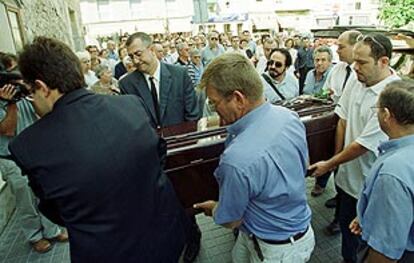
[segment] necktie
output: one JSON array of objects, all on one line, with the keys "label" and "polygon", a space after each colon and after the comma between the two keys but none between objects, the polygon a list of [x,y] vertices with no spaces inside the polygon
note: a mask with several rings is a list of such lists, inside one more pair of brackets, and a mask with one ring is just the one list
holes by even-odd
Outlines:
[{"label": "necktie", "polygon": [[158,99],[156,87],[154,81],[154,77],[151,76],[149,79],[150,80],[151,88],[151,92],[153,104],[156,116],[157,121],[157,125],[160,126],[160,113]]},{"label": "necktie", "polygon": [[351,71],[352,71],[350,66],[349,64],[346,68],[347,71],[346,74],[343,84],[342,90],[344,90],[345,87],[350,75]]}]

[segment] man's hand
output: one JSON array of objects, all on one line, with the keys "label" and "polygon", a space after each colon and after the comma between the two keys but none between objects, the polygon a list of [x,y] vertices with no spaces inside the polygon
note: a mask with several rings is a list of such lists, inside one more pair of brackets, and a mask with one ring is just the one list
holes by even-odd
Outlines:
[{"label": "man's hand", "polygon": [[210,201],[201,202],[203,203],[198,203],[193,205],[193,208],[197,209],[201,209],[204,210],[204,214],[207,216],[213,216],[213,211],[215,208],[217,204],[217,202],[212,200],[208,200]]},{"label": "man's hand", "polygon": [[318,177],[323,175],[330,171],[331,171],[336,167],[332,167],[332,165],[328,162],[330,161],[320,161],[316,163],[315,163],[308,167],[308,170],[314,170],[311,176]]},{"label": "man's hand", "polygon": [[350,223],[349,228],[352,234],[353,233],[354,235],[358,235],[358,236],[362,234],[362,229],[359,224],[359,222],[357,218],[354,218],[352,222]]},{"label": "man's hand", "polygon": [[10,84],[7,84],[0,88],[0,98],[4,100],[11,100],[14,96],[16,94],[16,90],[14,86]]}]

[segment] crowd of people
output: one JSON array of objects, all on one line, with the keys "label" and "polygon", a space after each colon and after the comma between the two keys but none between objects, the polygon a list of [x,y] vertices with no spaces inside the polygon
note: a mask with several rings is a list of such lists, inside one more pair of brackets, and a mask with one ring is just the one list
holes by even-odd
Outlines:
[{"label": "crowd of people", "polygon": [[[375,33],[364,35],[357,31],[344,31],[336,41],[312,40],[306,35],[280,39],[264,34],[258,42],[253,40],[249,31],[234,35],[212,31],[207,34],[151,35],[139,32],[108,41],[101,47],[89,44],[84,51],[74,52],[65,44],[55,39],[38,37],[24,48],[19,57],[5,54],[1,56],[4,72],[20,71],[22,79],[0,88],[0,138],[1,146],[0,171],[15,193],[24,232],[35,250],[42,253],[50,250],[54,241],[70,241],[72,262],[193,262],[198,255],[202,234],[193,215],[185,214],[163,169],[167,152],[161,131],[163,127],[198,120],[202,117],[217,114],[228,133],[224,150],[214,174],[219,186],[219,199],[194,204],[194,208],[201,209],[218,224],[239,231],[232,253],[233,262],[308,262],[314,249],[315,239],[311,223],[311,211],[307,201],[305,175],[309,170],[316,179],[311,194],[315,197],[323,193],[329,179],[333,174],[337,196],[326,204],[335,207],[335,216],[325,231],[331,235],[341,233],[343,262],[413,262],[414,253],[414,167],[409,157],[414,153],[414,82],[400,78],[390,66],[392,43],[385,35]],[[338,121],[335,139],[335,153],[330,159],[310,164],[304,125],[295,112],[274,104],[295,98],[303,94],[314,96],[328,95],[337,105],[335,111]],[[23,85],[29,95],[15,100],[18,84]]]}]

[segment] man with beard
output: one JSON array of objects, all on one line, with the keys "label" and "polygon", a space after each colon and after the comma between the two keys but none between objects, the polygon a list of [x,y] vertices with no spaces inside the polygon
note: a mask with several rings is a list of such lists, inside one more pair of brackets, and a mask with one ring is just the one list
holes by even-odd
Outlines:
[{"label": "man with beard", "polygon": [[357,199],[370,169],[377,156],[379,144],[387,138],[380,128],[376,114],[369,108],[374,107],[380,93],[388,83],[400,79],[389,66],[392,50],[391,41],[385,36],[381,34],[371,34],[357,39],[358,41],[353,48],[354,68],[358,79],[350,80],[335,109],[335,113],[340,117],[336,132],[336,145],[337,153],[329,160],[317,162],[309,167],[310,170],[315,169],[313,175],[318,177],[339,167],[335,179],[340,204],[339,213],[339,222],[342,235],[342,256],[346,262],[356,262],[357,250],[360,244],[360,239],[351,233],[348,227],[351,222],[356,216]]},{"label": "man with beard", "polygon": [[266,38],[263,43],[263,52],[264,56],[260,56],[257,63],[256,68],[258,73],[260,74],[264,73],[267,67],[267,62],[269,61],[271,52],[279,46],[277,41],[275,39],[268,37],[270,38]]},{"label": "man with beard", "polygon": [[299,87],[298,80],[291,74],[287,73],[287,69],[292,65],[292,59],[290,54],[287,49],[273,49],[269,55],[270,59],[268,60],[267,67],[267,72],[262,74],[262,81],[265,87],[264,92],[266,99],[272,103],[282,100],[289,99],[293,98],[299,95]]}]

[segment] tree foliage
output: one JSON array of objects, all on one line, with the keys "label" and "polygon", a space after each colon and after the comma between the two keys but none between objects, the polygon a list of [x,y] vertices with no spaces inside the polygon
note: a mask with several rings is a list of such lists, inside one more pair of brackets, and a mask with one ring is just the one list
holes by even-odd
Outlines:
[{"label": "tree foliage", "polygon": [[398,28],[403,26],[414,20],[414,0],[382,0],[381,3],[380,14],[380,18],[384,21],[387,26],[394,28]]}]

